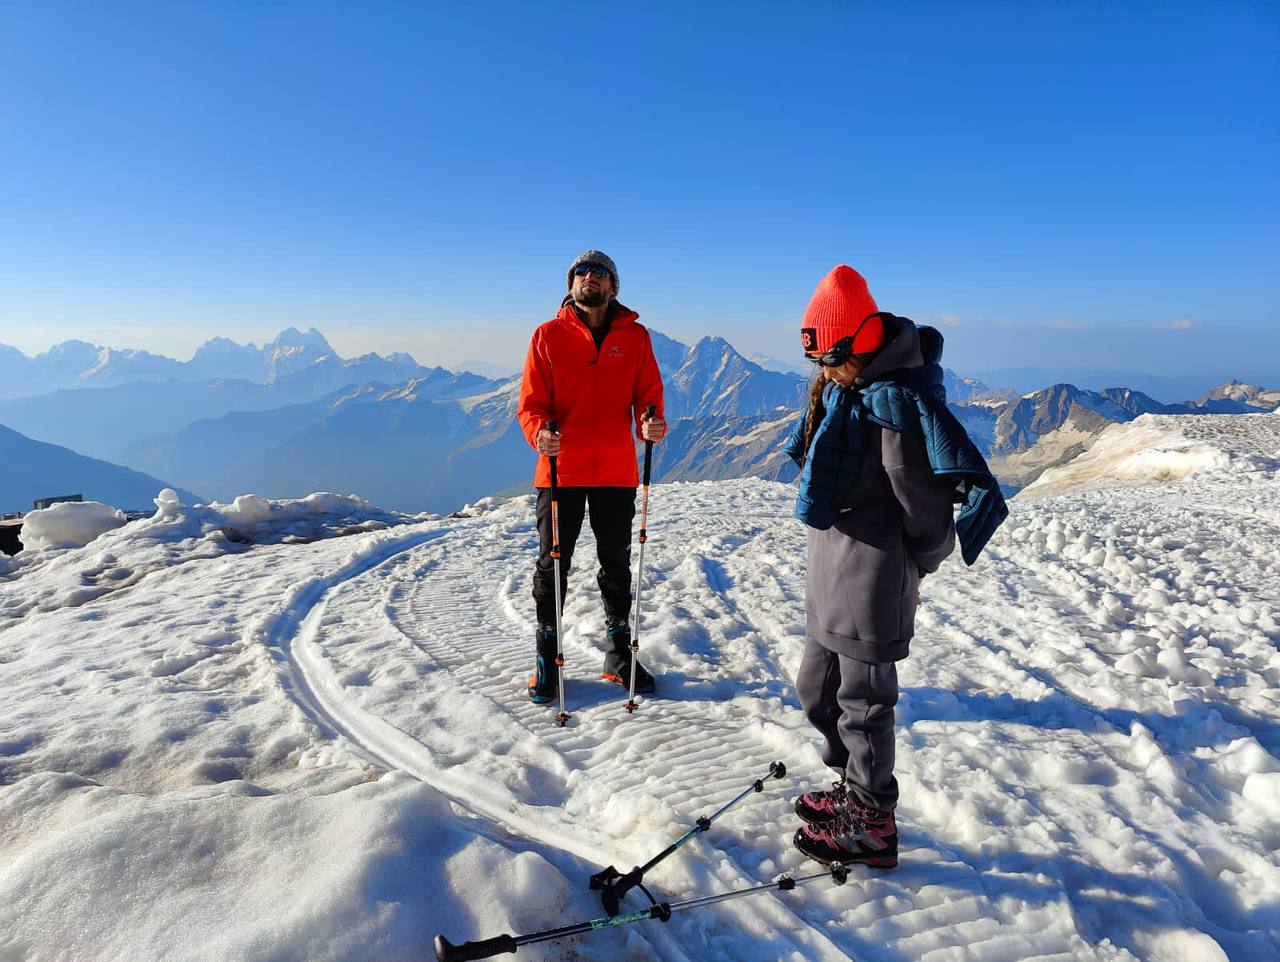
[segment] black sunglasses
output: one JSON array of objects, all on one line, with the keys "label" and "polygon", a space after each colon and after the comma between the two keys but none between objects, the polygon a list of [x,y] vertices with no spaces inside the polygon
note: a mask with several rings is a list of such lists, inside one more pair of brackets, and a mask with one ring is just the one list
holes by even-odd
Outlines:
[{"label": "black sunglasses", "polygon": [[881,312],[873,312],[863,319],[855,330],[854,334],[841,339],[831,346],[827,352],[820,356],[805,355],[807,359],[820,366],[839,367],[846,363],[853,355],[852,346],[863,326],[873,317],[881,316]]},{"label": "black sunglasses", "polygon": [[819,366],[838,367],[844,365],[852,355],[853,336],[848,336],[836,342],[825,354],[816,357],[806,355],[807,359]]},{"label": "black sunglasses", "polygon": [[589,264],[582,264],[574,268],[572,272],[574,276],[583,276],[589,274],[601,278],[605,278],[610,276],[608,270],[600,266]]}]

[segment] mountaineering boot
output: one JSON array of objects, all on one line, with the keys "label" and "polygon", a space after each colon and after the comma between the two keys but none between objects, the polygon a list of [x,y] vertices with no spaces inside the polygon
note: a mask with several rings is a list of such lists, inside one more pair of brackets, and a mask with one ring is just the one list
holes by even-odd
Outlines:
[{"label": "mountaineering boot", "polygon": [[849,801],[844,778],[843,777],[832,784],[832,790],[806,792],[798,798],[795,804],[795,813],[809,825],[822,826],[831,823],[844,813]]},{"label": "mountaineering boot", "polygon": [[535,671],[529,682],[528,691],[531,702],[538,704],[550,703],[558,696],[559,669],[556,664],[557,650],[557,638],[554,626],[540,626],[536,634],[536,654]]},{"label": "mountaineering boot", "polygon": [[[630,628],[626,621],[611,621],[606,626],[606,643],[608,647],[601,676],[603,679],[617,683],[629,690],[631,682],[632,653],[630,646],[632,638]],[[652,676],[640,662],[635,663],[635,693],[640,694],[653,694],[656,690],[656,685]]]},{"label": "mountaineering boot", "polygon": [[798,830],[794,838],[794,846],[804,854],[823,864],[838,862],[847,864],[858,863],[877,868],[895,868],[898,862],[898,838],[893,810],[871,808],[850,797],[844,812],[833,821],[824,825],[807,825]]}]

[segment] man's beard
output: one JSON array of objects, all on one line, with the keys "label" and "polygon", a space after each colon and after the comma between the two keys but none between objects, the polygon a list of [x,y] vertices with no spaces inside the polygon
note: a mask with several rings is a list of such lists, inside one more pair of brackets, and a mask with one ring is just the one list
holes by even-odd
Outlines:
[{"label": "man's beard", "polygon": [[583,291],[574,294],[574,303],[579,307],[591,309],[602,306],[608,302],[608,296],[600,287],[593,290]]}]

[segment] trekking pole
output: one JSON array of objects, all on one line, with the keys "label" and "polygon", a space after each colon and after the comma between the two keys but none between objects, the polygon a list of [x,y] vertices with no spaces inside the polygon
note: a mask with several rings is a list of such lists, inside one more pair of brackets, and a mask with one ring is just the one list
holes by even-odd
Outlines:
[{"label": "trekking pole", "polygon": [[[646,439],[643,474],[643,483],[639,535],[639,553],[637,575],[634,626],[630,647],[632,652],[632,659],[630,675],[629,698],[624,707],[632,714],[638,707],[634,699],[639,646],[638,642],[641,613],[641,595],[643,572],[644,550],[647,539],[647,509],[650,483],[653,442]],[[646,412],[646,420],[652,418],[656,413],[656,405],[648,405]]]},{"label": "trekking pole", "polygon": [[780,779],[786,776],[786,768],[783,763],[776,761],[771,764],[767,774],[755,780],[749,787],[711,816],[698,817],[694,826],[681,837],[644,865],[635,867],[623,876],[611,865],[590,877],[589,889],[600,891],[604,909],[611,915],[617,914],[621,900],[631,888],[638,886],[648,894],[641,882],[645,873],[681,847],[699,833],[707,831],[713,822],[748,795],[762,792],[765,778],[771,777]]},{"label": "trekking pole", "polygon": [[[562,601],[560,561],[561,553],[558,525],[558,501],[557,456],[549,454],[551,504],[550,511],[552,538],[551,554],[553,561],[555,620],[557,648],[555,663],[557,667],[558,690],[560,711],[555,717],[555,723],[562,728],[570,718],[565,706],[564,666],[561,608]],[[548,430],[553,434],[559,434],[557,423],[553,420],[548,423]]]},{"label": "trekking pole", "polygon": [[438,933],[433,944],[438,962],[460,962],[483,959],[504,953],[515,953],[520,946],[557,939],[619,925],[655,918],[667,923],[674,912],[731,900],[770,890],[791,891],[800,885],[822,879],[829,879],[836,885],[842,885],[848,880],[848,866],[835,861],[825,871],[799,877],[784,875],[772,882],[734,891],[677,902],[659,903],[650,896],[652,904],[647,908],[624,914],[618,914],[523,936],[504,935],[480,941],[454,945]]}]

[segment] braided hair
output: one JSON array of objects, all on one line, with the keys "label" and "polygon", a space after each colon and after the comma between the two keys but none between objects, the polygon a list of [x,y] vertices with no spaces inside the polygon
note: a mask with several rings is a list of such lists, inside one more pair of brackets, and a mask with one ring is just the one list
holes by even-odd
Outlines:
[{"label": "braided hair", "polygon": [[[819,366],[809,386],[808,399],[808,410],[805,428],[803,449],[801,453],[800,466],[802,470],[818,427],[826,413],[823,398],[827,382],[821,366]],[[865,369],[879,351],[850,355],[849,361],[855,363],[859,372]]]}]

